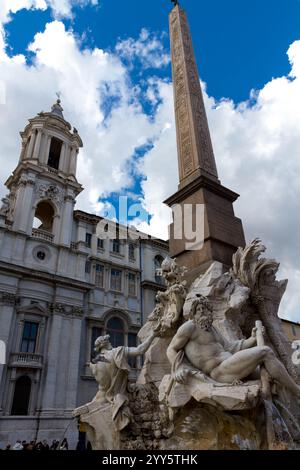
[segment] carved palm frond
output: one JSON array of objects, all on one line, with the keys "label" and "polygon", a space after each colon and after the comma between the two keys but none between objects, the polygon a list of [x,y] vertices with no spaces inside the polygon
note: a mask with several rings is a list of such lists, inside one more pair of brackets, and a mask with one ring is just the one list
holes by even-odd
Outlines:
[{"label": "carved palm frond", "polygon": [[262,275],[268,272],[276,273],[280,265],[274,260],[263,258],[259,259],[262,253],[264,253],[266,249],[259,238],[256,238],[249,243],[245,248],[239,248],[233,256],[233,263],[232,272],[235,278],[239,279],[244,285],[250,288],[252,293],[256,293],[259,289],[259,282]]}]

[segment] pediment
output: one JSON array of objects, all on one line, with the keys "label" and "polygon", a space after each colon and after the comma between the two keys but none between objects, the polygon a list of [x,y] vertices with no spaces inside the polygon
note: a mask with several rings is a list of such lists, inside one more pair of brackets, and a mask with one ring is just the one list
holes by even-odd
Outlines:
[{"label": "pediment", "polygon": [[47,309],[44,307],[38,304],[28,304],[30,305],[25,305],[21,307],[17,310],[17,313],[31,314],[41,316],[49,316],[50,314],[49,309]]}]

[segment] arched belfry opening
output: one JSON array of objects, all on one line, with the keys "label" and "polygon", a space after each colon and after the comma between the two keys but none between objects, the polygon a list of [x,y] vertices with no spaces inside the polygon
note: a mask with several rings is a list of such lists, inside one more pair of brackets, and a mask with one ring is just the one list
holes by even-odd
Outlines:
[{"label": "arched belfry opening", "polygon": [[52,233],[53,228],[53,224],[55,212],[53,206],[47,201],[42,201],[37,205],[35,213],[33,224],[33,228],[42,230],[47,231]]},{"label": "arched belfry opening", "polygon": [[48,161],[48,166],[57,170],[59,169],[59,165],[61,152],[63,142],[60,140],[54,137],[52,137],[51,141],[49,154]]}]

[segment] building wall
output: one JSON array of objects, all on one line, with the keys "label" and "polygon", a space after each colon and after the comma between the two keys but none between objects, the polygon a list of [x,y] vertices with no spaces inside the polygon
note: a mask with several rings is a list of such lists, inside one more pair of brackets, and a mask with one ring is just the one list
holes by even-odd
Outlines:
[{"label": "building wall", "polygon": [[288,321],[289,320],[282,320],[282,326],[285,333],[289,341],[294,342],[292,341],[300,340],[300,324]]},{"label": "building wall", "polygon": [[[156,292],[160,287],[155,276],[155,257],[159,254],[163,259],[167,254],[167,244],[159,241],[136,242],[134,259],[129,259],[127,241],[122,241],[120,254],[113,252],[111,240],[105,240],[103,248],[97,248],[96,236],[93,232],[91,246],[85,242],[85,234],[95,229],[94,225],[80,222],[78,212],[74,217],[73,233],[84,235],[84,240],[76,238],[69,249],[29,236],[21,235],[4,227],[0,227],[0,321],[0,337],[7,345],[7,365],[3,367],[0,386],[0,447],[17,439],[62,439],[65,432],[72,445],[76,446],[77,434],[76,423],[72,422],[71,413],[74,408],[91,400],[96,393],[97,385],[90,373],[89,366],[92,343],[92,328],[98,328],[105,334],[108,320],[112,317],[119,317],[124,323],[126,345],[129,333],[136,334],[154,306]],[[11,416],[11,411],[16,380],[24,374],[31,379],[32,385],[28,416]],[[24,325],[26,321],[39,323],[39,333],[33,360],[20,353]],[[122,283],[120,292],[112,290],[110,283],[111,269],[122,271]],[[103,266],[103,287],[95,287],[97,264]],[[128,277],[129,273],[136,275],[136,293],[130,296]],[[40,260],[36,257],[37,250],[46,250],[48,261]],[[90,272],[86,273],[86,262],[90,263]]]}]

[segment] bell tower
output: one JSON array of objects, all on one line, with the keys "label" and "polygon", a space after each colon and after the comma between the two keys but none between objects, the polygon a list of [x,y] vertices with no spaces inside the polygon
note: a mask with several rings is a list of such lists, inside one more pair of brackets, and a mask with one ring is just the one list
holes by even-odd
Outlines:
[{"label": "bell tower", "polygon": [[83,189],[76,179],[77,158],[79,150],[83,145],[77,130],[65,120],[60,100],[58,99],[49,112],[41,112],[35,117],[30,120],[24,131],[20,133],[22,140],[22,147],[19,162],[13,173],[5,183],[9,191],[9,195],[4,199],[1,211],[2,217],[5,216],[5,222],[14,231],[24,233],[30,236],[38,231],[39,237],[53,243],[70,247],[73,212],[76,197]]}]

